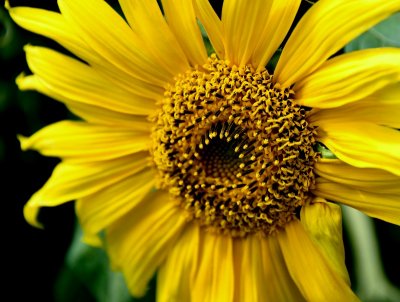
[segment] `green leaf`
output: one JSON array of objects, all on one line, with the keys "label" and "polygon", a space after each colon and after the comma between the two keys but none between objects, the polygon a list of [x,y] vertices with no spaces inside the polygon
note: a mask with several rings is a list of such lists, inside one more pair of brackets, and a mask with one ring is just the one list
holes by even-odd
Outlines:
[{"label": "green leaf", "polygon": [[321,155],[322,158],[333,159],[337,159],[337,157],[328,149],[323,145],[321,144],[317,144],[317,150]]},{"label": "green leaf", "polygon": [[6,60],[10,59],[16,56],[22,52],[22,42],[20,38],[19,34],[6,9],[0,6],[0,58]]},{"label": "green leaf", "polygon": [[215,52],[215,51],[210,40],[209,39],[208,35],[203,25],[198,21],[198,24],[200,28],[204,43],[206,48],[207,54],[209,56]]},{"label": "green leaf", "polygon": [[349,52],[368,48],[389,47],[400,47],[400,13],[396,13],[390,17],[369,30],[345,46],[345,52]]},{"label": "green leaf", "polygon": [[66,257],[65,266],[60,275],[55,287],[56,301],[59,302],[84,301],[113,302],[132,302],[137,300],[131,297],[121,274],[116,272],[111,271],[107,255],[102,249],[92,247],[87,245],[82,242],[82,230],[77,226],[72,243]]}]

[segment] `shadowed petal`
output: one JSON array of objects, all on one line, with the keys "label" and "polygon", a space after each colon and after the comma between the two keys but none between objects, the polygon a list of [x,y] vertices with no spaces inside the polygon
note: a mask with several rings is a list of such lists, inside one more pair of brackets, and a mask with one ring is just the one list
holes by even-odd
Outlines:
[{"label": "shadowed petal", "polygon": [[78,200],[76,204],[76,210],[79,222],[84,232],[83,240],[87,243],[92,245],[101,246],[102,244],[98,234],[142,202],[145,197],[155,186],[155,181],[154,172],[150,169],[145,169],[125,179],[102,190]]},{"label": "shadowed petal", "polygon": [[279,234],[278,238],[284,258],[287,264],[289,272],[292,277],[307,301],[332,301],[333,296],[336,301],[359,301],[343,278],[331,266],[317,246],[314,244],[302,225],[299,221],[293,221],[286,225],[284,231]]},{"label": "shadowed petal", "polygon": [[229,236],[216,234],[206,231],[202,231],[200,234],[200,238],[201,242],[199,254],[197,271],[191,291],[191,301],[195,302],[208,301],[229,301],[233,300],[234,294],[234,287],[233,250],[232,246],[233,238]]},{"label": "shadowed petal", "polygon": [[267,238],[263,236],[253,235],[243,239],[235,239],[234,244],[235,274],[235,281],[236,297],[238,297],[238,301],[274,301],[278,302],[295,301],[305,301],[297,288],[287,270],[278,242],[275,237],[271,236]]},{"label": "shadowed petal", "polygon": [[326,201],[320,198],[315,198],[312,203],[302,207],[301,212],[301,222],[308,233],[323,253],[333,269],[337,271],[350,286],[350,281],[345,262],[345,253],[342,234],[342,215],[340,206]]},{"label": "shadowed petal", "polygon": [[163,302],[178,301],[190,301],[191,293],[191,289],[194,282],[195,275],[197,270],[200,247],[200,227],[195,223],[190,223],[169,253],[165,261],[161,266],[157,276],[157,301]]},{"label": "shadowed petal", "polygon": [[146,293],[147,285],[157,269],[162,264],[172,248],[176,243],[182,232],[186,224],[186,219],[181,210],[175,203],[171,201],[168,193],[163,191],[158,191],[150,194],[135,208],[108,228],[106,232],[106,247],[108,251],[112,265],[114,269],[122,270],[128,287],[133,295],[138,296],[142,296]]}]

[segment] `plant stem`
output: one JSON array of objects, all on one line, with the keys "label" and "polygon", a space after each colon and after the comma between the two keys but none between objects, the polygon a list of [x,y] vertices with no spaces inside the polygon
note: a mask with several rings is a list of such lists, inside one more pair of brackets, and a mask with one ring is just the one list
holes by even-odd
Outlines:
[{"label": "plant stem", "polygon": [[362,301],[400,301],[400,290],[391,284],[385,274],[381,258],[377,236],[373,220],[369,217],[357,210],[346,206],[342,206],[343,212],[343,219],[352,249],[356,278],[354,289]]}]

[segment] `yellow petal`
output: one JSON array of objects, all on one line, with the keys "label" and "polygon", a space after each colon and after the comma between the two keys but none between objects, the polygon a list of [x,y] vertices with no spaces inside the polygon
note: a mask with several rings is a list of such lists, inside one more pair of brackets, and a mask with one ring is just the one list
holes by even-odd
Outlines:
[{"label": "yellow petal", "polygon": [[29,138],[20,137],[21,145],[23,150],[30,149],[34,149],[47,156],[60,157],[66,159],[71,159],[75,161],[89,161],[106,160],[121,157],[141,151],[145,151],[149,148],[150,140],[150,134],[121,128],[99,126],[83,122],[63,121],[46,127],[37,132]]},{"label": "yellow petal", "polygon": [[185,227],[185,231],[171,250],[165,261],[161,266],[157,276],[157,301],[161,302],[180,301],[190,301],[191,294],[191,290],[194,280],[195,274],[197,269],[200,246],[199,245],[200,227],[195,223],[191,223]]},{"label": "yellow petal", "polygon": [[315,302],[336,300],[337,301],[359,301],[343,278],[336,271],[332,269],[328,261],[319,249],[312,241],[302,225],[299,221],[294,221],[287,224],[284,229],[277,237],[281,246],[282,252],[290,273],[292,277],[307,301],[315,301]]},{"label": "yellow petal", "polygon": [[150,98],[159,98],[163,91],[156,91],[148,90],[144,87],[140,90],[138,90],[136,95],[122,89],[113,85],[88,65],[49,49],[40,47],[25,46],[29,68],[44,82],[48,89],[52,90],[56,93],[78,102],[104,107],[111,110],[131,114],[142,114],[147,115],[153,112],[156,107],[154,100]]},{"label": "yellow petal", "polygon": [[93,53],[88,45],[77,35],[72,31],[64,18],[61,14],[41,9],[26,7],[15,7],[9,8],[9,12],[12,19],[20,26],[27,30],[54,40],[79,57],[86,60],[97,61],[99,58]]},{"label": "yellow petal", "polygon": [[290,276],[287,270],[276,238],[272,236],[267,238],[256,234],[247,237],[243,239],[235,239],[234,244],[235,276],[235,296],[238,301],[274,301],[278,302],[295,301],[304,301],[296,286]]},{"label": "yellow petal", "polygon": [[389,193],[400,194],[400,177],[386,171],[380,169],[364,168],[358,168],[345,163],[339,160],[333,159],[330,160],[322,159],[315,166],[315,172],[321,177],[328,180],[362,190],[374,193],[380,193],[385,194]]},{"label": "yellow petal", "polygon": [[152,126],[150,122],[148,121],[146,116],[134,115],[126,114],[108,110],[101,107],[68,101],[64,99],[64,103],[67,103],[68,109],[75,114],[85,120],[91,123],[110,126],[123,127],[137,130],[143,132],[150,132]]},{"label": "yellow petal", "polygon": [[58,3],[62,14],[68,22],[70,26],[75,32],[81,36],[84,41],[92,47],[94,52],[110,63],[116,68],[130,76],[139,78],[151,83],[163,86],[170,81],[173,76],[166,70],[160,67],[157,61],[138,36],[133,32],[120,15],[116,12],[103,0],[69,1],[61,0]]},{"label": "yellow petal", "polygon": [[[267,289],[262,289],[258,287],[263,283],[263,264],[259,239],[253,240],[254,235],[241,239],[235,239],[234,242],[233,251],[235,267],[234,275],[235,279],[235,296],[238,301],[268,301]],[[268,296],[271,300],[272,296]]]},{"label": "yellow petal", "polygon": [[370,95],[389,84],[400,82],[400,49],[392,48],[380,48],[378,49],[368,49],[354,52],[338,56],[328,61],[311,75],[295,85],[296,96],[297,102],[304,106],[320,108],[327,108],[338,107],[361,99]]},{"label": "yellow petal", "polygon": [[324,0],[315,3],[300,20],[284,48],[275,71],[277,77],[277,81],[284,87],[288,87],[307,76],[317,69],[331,56],[356,37],[400,9],[400,2],[397,0],[389,0],[385,1],[377,0]]},{"label": "yellow petal", "polygon": [[197,65],[201,66],[206,63],[207,55],[200,29],[197,22],[193,5],[191,0],[161,0],[163,7],[165,16],[170,27],[184,51],[189,61],[193,66]]},{"label": "yellow petal", "polygon": [[268,19],[272,3],[272,1],[257,0],[247,1],[225,0],[223,4],[222,13],[222,21],[225,32],[226,54],[226,58],[236,65],[243,65],[249,63],[251,59],[254,50],[260,40],[269,38],[262,35],[268,33],[264,31],[264,27]]},{"label": "yellow petal", "polygon": [[157,58],[160,65],[161,65],[172,74],[176,74],[183,73],[190,69],[188,62],[184,53],[178,42],[168,26],[156,0],[141,1],[121,0],[119,2],[126,18],[131,27],[145,43],[148,50],[152,52],[155,58]]},{"label": "yellow petal", "polygon": [[265,292],[271,293],[268,300],[280,302],[293,301],[305,301],[299,290],[290,275],[283,257],[279,242],[275,236],[271,236],[260,240],[263,266],[261,268],[265,275],[264,286],[269,289]]},{"label": "yellow petal", "polygon": [[97,246],[101,246],[101,241],[98,234],[131,210],[142,202],[145,197],[155,186],[154,172],[150,169],[146,169],[102,190],[78,200],[76,204],[76,210],[79,221],[84,233],[83,239],[86,243]]},{"label": "yellow petal", "polygon": [[361,100],[335,108],[329,109],[319,110],[309,116],[310,121],[314,122],[318,120],[336,120],[345,116],[351,116],[352,120],[357,121],[370,122],[395,128],[400,128],[400,83],[390,85],[386,86],[373,94]]},{"label": "yellow petal", "polygon": [[318,132],[320,136],[319,140],[324,144],[340,159],[354,166],[361,168],[377,168],[385,170],[400,176],[400,133],[396,130],[370,123],[364,122],[354,122],[350,120],[351,116],[347,118],[325,121],[319,121],[315,123],[320,127]]},{"label": "yellow petal", "polygon": [[363,212],[372,217],[381,219],[388,222],[400,225],[400,201],[399,203],[400,196],[399,192],[395,193],[386,193],[388,194],[371,192],[356,187],[343,185],[323,178],[318,178],[313,193],[317,196],[341,203],[352,207]]},{"label": "yellow petal", "polygon": [[[54,40],[79,57],[87,62],[111,81],[115,84],[135,93],[139,90],[143,90],[143,87],[150,86],[154,86],[153,91],[161,87],[155,87],[157,80],[151,81],[152,85],[142,81],[138,73],[132,74],[127,74],[105,59],[99,54],[85,41],[77,28],[70,25],[63,15],[61,14],[40,9],[25,7],[15,7],[9,9],[10,14],[14,21],[21,26],[26,29]],[[164,81],[160,84],[164,85]]]},{"label": "yellow petal", "polygon": [[301,218],[301,222],[313,241],[323,253],[333,270],[337,271],[346,282],[350,285],[350,280],[345,263],[345,253],[342,234],[342,215],[340,206],[326,201],[320,198],[316,198],[312,203],[302,207],[300,215]]},{"label": "yellow petal", "polygon": [[15,80],[20,90],[35,90],[54,99],[64,103],[74,114],[91,123],[135,129],[145,132],[150,130],[151,126],[146,116],[135,115],[118,112],[104,108],[99,106],[91,105],[74,101],[66,97],[65,95],[57,93],[46,85],[38,76],[34,75],[27,76],[21,75]]},{"label": "yellow petal", "polygon": [[191,301],[195,302],[210,301],[232,301],[234,296],[234,279],[232,237],[213,233],[203,230],[200,233],[201,246],[199,254],[198,265],[197,271],[193,286],[191,290]]},{"label": "yellow petal", "polygon": [[150,194],[136,207],[109,227],[106,233],[107,250],[112,264],[115,269],[122,270],[125,277],[126,283],[129,289],[134,296],[143,296],[146,292],[147,285],[159,266],[164,262],[171,249],[175,244],[180,236],[186,224],[186,219],[181,210],[175,203],[170,200],[168,192],[158,191]]},{"label": "yellow petal", "polygon": [[225,58],[225,54],[224,35],[222,23],[211,5],[208,0],[193,0],[195,11],[197,16],[204,27],[211,42],[215,51],[219,58]]},{"label": "yellow petal", "polygon": [[258,42],[257,47],[255,47],[251,62],[258,70],[263,70],[275,52],[280,46],[288,32],[297,13],[301,0],[294,0],[278,1],[274,0],[272,4],[271,10],[267,20],[264,20],[263,31]]},{"label": "yellow petal", "polygon": [[56,166],[51,176],[44,186],[32,196],[24,208],[24,215],[26,220],[34,226],[41,227],[41,225],[37,220],[37,216],[38,212],[41,207],[50,207],[55,206],[87,196],[105,188],[143,169],[147,164],[147,153],[141,152],[133,155],[102,162],[71,163],[67,161],[63,162]]}]

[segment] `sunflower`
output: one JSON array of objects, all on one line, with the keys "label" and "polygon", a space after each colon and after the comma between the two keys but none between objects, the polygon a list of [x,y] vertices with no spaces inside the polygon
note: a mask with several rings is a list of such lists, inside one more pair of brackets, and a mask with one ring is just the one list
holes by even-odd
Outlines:
[{"label": "sunflower", "polygon": [[[62,159],[45,185],[31,197],[24,209],[24,215],[30,224],[41,227],[37,217],[40,207],[50,207],[76,200],[76,211],[87,243],[107,249],[113,268],[122,271],[133,296],[144,296],[148,282],[157,271],[157,299],[161,301],[350,301],[358,300],[352,291],[344,260],[340,207],[334,201],[351,206],[373,217],[400,225],[400,139],[399,128],[400,50],[391,48],[372,49],[337,55],[338,51],[354,38],[400,9],[399,0],[319,0],[300,20],[288,38],[273,72],[264,68],[285,39],[298,11],[301,0],[247,1],[224,0],[220,19],[207,0],[163,0],[161,9],[155,0],[118,0],[125,19],[102,0],[58,0],[60,13],[25,7],[8,7],[11,17],[23,28],[55,40],[75,57],[42,47],[26,46],[27,62],[33,74],[18,76],[17,83],[21,90],[34,89],[63,103],[82,120],[57,122],[28,137],[20,137],[22,147]],[[201,29],[206,32],[215,52],[208,56]],[[336,158],[323,158],[321,150],[330,150]]]}]

